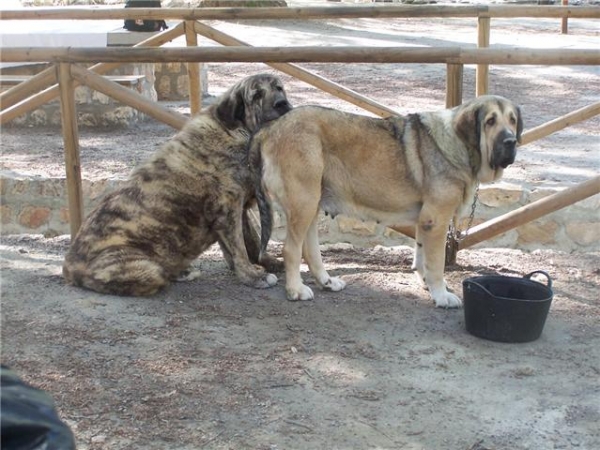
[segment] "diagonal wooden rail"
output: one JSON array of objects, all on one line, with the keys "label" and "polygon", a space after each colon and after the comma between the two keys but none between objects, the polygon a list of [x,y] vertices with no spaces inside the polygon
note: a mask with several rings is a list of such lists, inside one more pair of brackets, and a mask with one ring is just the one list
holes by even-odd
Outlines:
[{"label": "diagonal wooden rail", "polygon": [[[288,63],[268,63],[266,64],[280,71],[305,82],[362,108],[379,116],[384,117],[398,114],[398,112],[388,107],[343,86],[311,72],[296,65]],[[248,44],[213,28],[209,26],[196,21],[194,25],[196,32],[217,42],[223,45],[230,46],[249,46]]]},{"label": "diagonal wooden rail", "polygon": [[548,196],[503,215],[485,222],[468,230],[463,238],[458,245],[459,250],[470,247],[493,237],[520,226],[565,207],[600,193],[600,175],[591,179],[552,195]]},{"label": "diagonal wooden rail", "polygon": [[160,121],[180,130],[189,119],[182,114],[173,111],[154,102],[140,94],[124,87],[114,82],[108,80],[94,72],[71,64],[70,64],[71,76],[81,84],[88,86],[124,104],[132,107]]}]

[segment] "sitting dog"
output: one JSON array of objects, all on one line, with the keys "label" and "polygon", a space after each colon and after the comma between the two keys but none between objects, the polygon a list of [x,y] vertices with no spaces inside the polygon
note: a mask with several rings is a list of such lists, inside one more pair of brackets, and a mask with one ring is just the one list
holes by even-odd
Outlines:
[{"label": "sitting dog", "polygon": [[308,300],[313,298],[313,291],[301,282],[300,269],[301,257],[305,259],[318,284],[325,289],[336,291],[345,288],[345,282],[339,278],[330,276],[324,268],[319,250],[317,220],[319,208],[332,216],[343,214],[367,220],[375,220],[383,224],[416,226],[416,240],[414,266],[438,307],[459,307],[462,301],[447,289],[443,276],[446,235],[450,222],[472,204],[477,183],[498,181],[506,167],[514,162],[517,142],[521,136],[523,126],[520,109],[507,99],[496,96],[483,96],[452,109],[379,119],[318,107],[298,107],[279,120],[266,126],[252,138],[249,157],[256,181],[258,202],[262,227],[262,249],[266,248],[271,229],[271,198],[280,205],[287,219],[287,232],[283,248],[287,297],[291,300]]},{"label": "sitting dog", "polygon": [[278,261],[266,255],[259,259],[259,237],[248,221],[247,209],[255,203],[255,193],[247,160],[247,146],[250,136],[263,124],[278,118],[292,109],[280,78],[267,74],[260,74],[245,78],[227,91],[212,105],[193,118],[169,141],[146,162],[135,169],[122,187],[106,196],[85,220],[67,252],[63,267],[63,276],[68,283],[102,293],[133,296],[151,296],[176,278],[208,247],[218,242],[228,263],[242,283],[259,288],[269,287],[276,283],[278,277],[265,271],[277,267]]}]

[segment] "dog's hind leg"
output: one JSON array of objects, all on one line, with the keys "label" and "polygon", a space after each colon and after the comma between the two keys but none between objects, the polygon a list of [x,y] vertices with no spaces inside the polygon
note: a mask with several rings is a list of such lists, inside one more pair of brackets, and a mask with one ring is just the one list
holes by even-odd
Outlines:
[{"label": "dog's hind leg", "polygon": [[326,270],[323,264],[321,254],[319,247],[318,234],[318,216],[315,216],[308,230],[303,246],[303,256],[309,267],[310,272],[315,278],[318,284],[325,290],[337,291],[341,290],[346,286],[346,282],[338,277],[331,277]]},{"label": "dog's hind leg", "polygon": [[102,293],[126,296],[149,296],[155,294],[169,283],[169,279],[163,267],[142,255],[136,256],[129,253],[120,252],[105,254],[93,259],[89,264],[83,265],[76,264],[69,268],[64,269],[65,276],[72,284]]},{"label": "dog's hind leg", "polygon": [[[283,262],[265,252],[261,253],[260,246],[260,237],[253,223],[251,210],[245,210],[242,217],[242,222],[244,241],[250,262],[261,265],[269,272],[282,272],[284,267]],[[260,220],[254,220],[255,223]]]},{"label": "dog's hind leg", "polygon": [[240,211],[234,211],[221,217],[215,227],[218,237],[218,241],[229,264],[236,274],[239,280],[244,284],[257,288],[267,288],[273,286],[277,283],[277,277],[273,274],[267,273],[263,267],[250,262],[244,239],[243,225],[245,212],[240,207]]},{"label": "dog's hind leg", "polygon": [[283,252],[286,276],[286,292],[288,300],[294,301],[299,300],[312,300],[314,296],[313,290],[303,284],[300,272],[303,250],[310,249],[306,255],[310,260],[311,269],[316,271],[312,274],[326,281],[328,274],[323,275],[324,269],[320,257],[316,232],[309,237],[315,238],[316,242],[311,242],[306,248],[305,240],[308,236],[312,223],[317,220],[318,204],[313,200],[314,196],[307,195],[290,199],[293,203],[292,207],[284,208],[287,224],[287,229]]}]

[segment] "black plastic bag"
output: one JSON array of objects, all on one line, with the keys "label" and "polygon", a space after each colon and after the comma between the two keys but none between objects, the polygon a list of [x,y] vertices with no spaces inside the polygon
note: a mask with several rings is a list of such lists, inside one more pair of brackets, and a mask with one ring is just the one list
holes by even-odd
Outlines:
[{"label": "black plastic bag", "polygon": [[[169,28],[164,20],[131,19],[126,19],[124,22],[124,28],[130,31],[142,31],[146,32],[159,31]],[[124,8],[138,8],[161,7],[161,0],[127,0]]]},{"label": "black plastic bag", "polygon": [[0,438],[2,450],[76,450],[73,434],[67,425],[61,421],[56,411],[54,402],[48,394],[23,382],[12,370],[2,365],[0,369],[0,406],[1,410],[0,421],[1,434]]}]

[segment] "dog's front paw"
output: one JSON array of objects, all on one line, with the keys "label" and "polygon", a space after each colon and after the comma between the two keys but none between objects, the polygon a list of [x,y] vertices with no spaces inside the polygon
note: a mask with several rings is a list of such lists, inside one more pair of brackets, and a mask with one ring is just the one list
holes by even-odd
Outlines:
[{"label": "dog's front paw", "polygon": [[438,295],[432,296],[434,301],[435,301],[436,307],[449,309],[450,308],[460,308],[462,305],[462,300],[457,296],[451,292],[445,291]]},{"label": "dog's front paw", "polygon": [[322,284],[322,288],[325,290],[335,291],[339,291],[345,288],[346,286],[346,282],[340,278],[338,277],[330,277],[326,282]]},{"label": "dog's front paw", "polygon": [[302,284],[299,289],[295,289],[287,288],[287,299],[291,301],[299,301],[314,300],[314,294],[312,290],[306,285]]},{"label": "dog's front paw", "polygon": [[189,268],[186,269],[180,272],[176,279],[176,281],[181,282],[189,281],[193,281],[199,278],[202,274],[201,270]]}]

